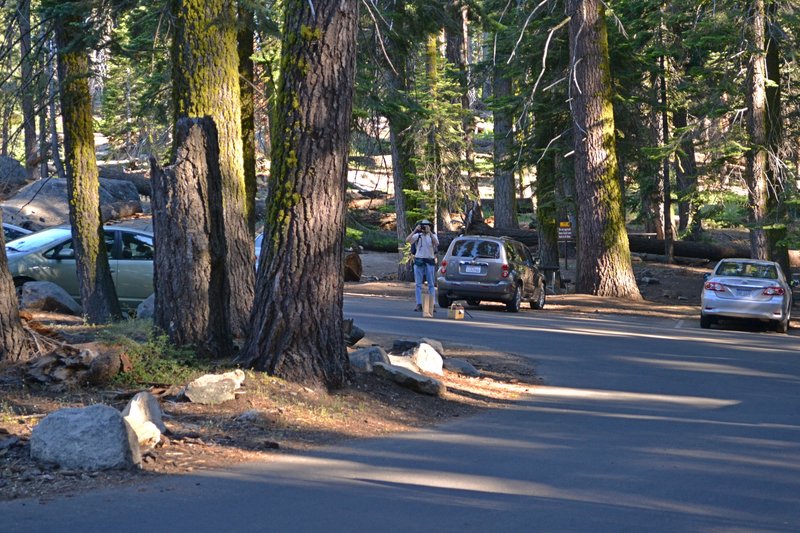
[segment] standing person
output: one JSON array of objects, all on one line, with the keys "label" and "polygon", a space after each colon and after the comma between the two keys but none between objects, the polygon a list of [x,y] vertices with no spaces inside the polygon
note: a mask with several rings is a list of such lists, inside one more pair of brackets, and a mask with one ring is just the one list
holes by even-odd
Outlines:
[{"label": "standing person", "polygon": [[423,279],[427,279],[428,289],[431,298],[435,298],[435,254],[439,244],[438,236],[433,232],[432,223],[428,220],[423,218],[416,226],[413,232],[406,238],[406,242],[416,246],[416,250],[414,256],[414,270],[416,306],[415,311],[422,312],[422,285]]}]

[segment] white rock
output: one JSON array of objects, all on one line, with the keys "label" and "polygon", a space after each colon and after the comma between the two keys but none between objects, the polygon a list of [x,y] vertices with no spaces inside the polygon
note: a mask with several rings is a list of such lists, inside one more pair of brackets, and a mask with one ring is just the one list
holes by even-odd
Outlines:
[{"label": "white rock", "polygon": [[122,412],[123,417],[140,421],[149,421],[155,425],[162,433],[168,431],[163,421],[162,411],[158,401],[150,392],[144,391],[138,393],[131,399]]}]

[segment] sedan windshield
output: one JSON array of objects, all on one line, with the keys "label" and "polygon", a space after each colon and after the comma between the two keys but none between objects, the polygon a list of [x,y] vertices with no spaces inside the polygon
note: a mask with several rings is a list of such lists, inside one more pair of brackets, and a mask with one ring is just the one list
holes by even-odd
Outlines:
[{"label": "sedan windshield", "polygon": [[70,228],[52,228],[25,236],[7,243],[6,249],[15,252],[26,252],[36,250],[51,244],[55,244],[66,238],[72,237]]}]

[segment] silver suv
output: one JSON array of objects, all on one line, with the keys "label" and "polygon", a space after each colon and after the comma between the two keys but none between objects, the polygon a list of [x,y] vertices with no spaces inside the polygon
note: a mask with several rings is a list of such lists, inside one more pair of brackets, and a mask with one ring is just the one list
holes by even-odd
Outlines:
[{"label": "silver suv", "polygon": [[544,277],[537,267],[535,260],[526,246],[519,242],[505,237],[479,236],[469,235],[458,237],[452,241],[437,271],[438,303],[441,308],[447,308],[453,300],[464,299],[470,305],[479,305],[481,301],[498,301],[506,304],[508,311],[515,312],[519,311],[522,300],[528,300],[533,309],[544,308],[546,295]]}]

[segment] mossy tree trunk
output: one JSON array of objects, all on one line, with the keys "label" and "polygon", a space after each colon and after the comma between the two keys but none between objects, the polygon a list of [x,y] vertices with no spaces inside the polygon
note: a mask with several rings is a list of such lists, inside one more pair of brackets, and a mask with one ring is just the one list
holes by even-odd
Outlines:
[{"label": "mossy tree trunk", "polygon": [[618,178],[610,69],[604,3],[600,0],[568,0],[571,76],[571,109],[574,129],[576,198],[578,210],[577,250],[578,254],[576,291],[581,293],[637,299],[641,298],[633,273],[624,217],[621,186]]},{"label": "mossy tree trunk", "polygon": [[79,12],[75,15],[59,17],[56,22],[56,40],[58,51],[58,67],[64,140],[64,146],[70,218],[81,302],[85,316],[91,323],[105,323],[120,317],[120,310],[109,264],[100,211],[99,186],[99,175],[96,160],[91,98],[88,83],[90,73],[87,52],[79,43],[82,33]]},{"label": "mossy tree trunk", "polygon": [[175,18],[175,31],[172,54],[173,64],[173,95],[176,125],[180,118],[210,116],[214,121],[218,132],[223,215],[225,233],[224,278],[228,287],[227,298],[218,304],[228,306],[228,316],[234,336],[243,338],[247,332],[247,323],[253,300],[255,271],[252,235],[248,227],[247,192],[243,161],[239,73],[239,56],[237,48],[237,10],[235,0],[173,0],[173,14]]},{"label": "mossy tree trunk", "polygon": [[251,332],[237,360],[242,366],[258,369],[288,380],[337,388],[347,383],[349,365],[343,337],[343,287],[342,266],[348,148],[354,86],[358,0],[316,0],[312,6],[306,0],[290,0],[286,2],[281,59],[281,80],[277,95],[275,131],[280,134],[273,144],[272,165],[262,261],[256,288],[256,300],[251,317]]},{"label": "mossy tree trunk", "polygon": [[[30,345],[21,323],[15,286],[8,267],[4,236],[0,232],[0,363],[7,362],[16,362],[28,359],[32,354]],[[0,211],[0,222],[2,222],[2,211]]]},{"label": "mossy tree trunk", "polygon": [[151,160],[153,222],[155,241],[154,282],[156,297],[154,324],[168,334],[171,343],[181,346],[192,346],[203,356],[218,358],[231,356],[233,347],[227,307],[217,303],[224,300],[226,291],[224,276],[224,234],[222,222],[222,201],[217,132],[213,120],[207,117],[202,119],[180,119],[176,129],[178,147],[174,165],[163,169]]},{"label": "mossy tree trunk", "polygon": [[239,0],[238,5],[239,21],[238,38],[241,114],[242,142],[247,221],[250,233],[254,235],[256,222],[255,205],[257,188],[256,173],[255,121],[254,62],[252,58],[254,51],[255,19],[251,0]]},{"label": "mossy tree trunk", "polygon": [[771,250],[766,229],[769,208],[768,173],[769,173],[767,123],[765,26],[766,20],[764,0],[753,0],[750,6],[748,33],[748,42],[751,47],[748,68],[746,97],[748,112],[747,126],[750,144],[746,159],[745,180],[747,184],[751,226],[750,231],[751,258],[769,259]]}]

